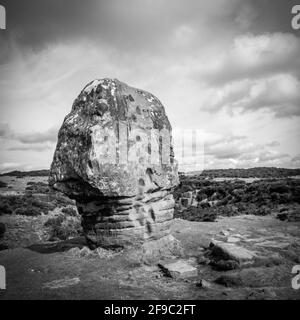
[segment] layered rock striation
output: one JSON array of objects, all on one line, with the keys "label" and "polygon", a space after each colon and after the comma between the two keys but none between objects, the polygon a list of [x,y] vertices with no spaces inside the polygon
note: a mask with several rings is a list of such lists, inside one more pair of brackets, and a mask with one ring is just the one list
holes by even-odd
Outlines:
[{"label": "layered rock striation", "polygon": [[126,247],[143,245],[152,241],[159,241],[164,244],[169,237],[170,223],[173,218],[174,200],[171,191],[178,183],[177,167],[174,157],[172,145],[171,126],[161,102],[153,95],[145,91],[131,87],[115,79],[102,79],[91,82],[82,91],[74,102],[71,112],[66,116],[58,135],[58,141],[50,171],[49,184],[56,189],[61,191],[76,201],[78,210],[82,217],[82,224],[87,240],[91,247]]}]

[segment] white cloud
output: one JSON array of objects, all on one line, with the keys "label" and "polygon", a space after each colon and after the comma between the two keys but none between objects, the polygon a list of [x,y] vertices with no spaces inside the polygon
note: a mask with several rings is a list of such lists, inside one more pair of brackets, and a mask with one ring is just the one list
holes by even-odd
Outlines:
[{"label": "white cloud", "polygon": [[197,37],[197,33],[195,29],[195,28],[185,24],[180,26],[175,29],[171,40],[172,45],[177,46],[184,46],[191,45],[191,42],[197,40],[196,35]]},{"label": "white cloud", "polygon": [[300,66],[299,55],[300,57],[300,39],[294,35],[286,33],[266,33],[268,34],[254,35],[249,34],[245,35],[240,35],[233,39],[231,46],[225,47],[221,52],[216,52],[212,55],[207,57],[204,65],[197,63],[195,64],[194,75],[197,79],[205,79],[206,82],[217,85],[221,85],[228,82],[246,79],[257,79],[262,77],[266,77],[280,73],[291,73],[299,76]]},{"label": "white cloud", "polygon": [[13,134],[13,139],[17,140],[22,143],[26,144],[47,143],[47,142],[54,143],[57,141],[58,132],[59,128],[55,126],[54,126],[45,131],[41,132],[37,132],[17,134]]},{"label": "white cloud", "polygon": [[279,117],[300,116],[300,81],[292,75],[288,74],[279,74],[274,76],[252,80],[247,79],[240,81],[232,82],[218,89],[210,89],[207,98],[207,103],[204,102],[203,109],[213,112],[224,108],[230,111],[237,110],[245,112],[250,111],[254,111],[260,109],[265,109]]},{"label": "white cloud", "polygon": [[242,136],[230,136],[232,137],[220,139],[206,143],[205,148],[205,163],[207,167],[212,168],[217,167],[221,169],[222,165],[239,168],[240,167],[268,166],[273,165],[278,167],[283,160],[289,160],[291,159],[290,155],[274,149],[279,146],[279,142],[274,141],[264,144],[256,144],[254,143],[246,137]]}]

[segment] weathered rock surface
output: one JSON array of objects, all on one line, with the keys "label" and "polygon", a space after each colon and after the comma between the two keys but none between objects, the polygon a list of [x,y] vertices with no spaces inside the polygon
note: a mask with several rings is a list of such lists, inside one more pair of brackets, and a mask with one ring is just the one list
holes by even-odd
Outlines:
[{"label": "weathered rock surface", "polygon": [[227,243],[220,241],[215,240],[211,242],[210,247],[212,248],[212,252],[211,253],[214,258],[221,260],[231,260],[236,261],[240,263],[251,261],[253,261],[256,256],[255,252],[249,250],[245,248],[231,243]]},{"label": "weathered rock surface", "polygon": [[183,278],[194,277],[198,275],[198,270],[186,261],[182,260],[178,260],[174,262],[164,263],[160,263],[159,266],[166,275],[173,278]]},{"label": "weathered rock surface", "polygon": [[154,241],[168,235],[171,221],[173,217],[174,200],[171,191],[178,183],[177,165],[174,160],[171,131],[171,126],[161,102],[153,95],[145,91],[133,88],[115,79],[104,79],[91,82],[82,91],[74,103],[71,112],[67,115],[59,132],[57,145],[50,173],[49,184],[58,190],[63,192],[71,198],[76,200],[78,210],[82,217],[82,223],[85,235],[92,247],[100,246],[107,247],[141,245],[148,241]]}]

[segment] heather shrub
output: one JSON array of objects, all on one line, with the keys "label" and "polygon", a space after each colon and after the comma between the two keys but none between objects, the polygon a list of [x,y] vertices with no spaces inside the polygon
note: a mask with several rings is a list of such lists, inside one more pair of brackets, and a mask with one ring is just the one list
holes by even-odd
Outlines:
[{"label": "heather shrub", "polygon": [[49,241],[67,240],[67,239],[75,237],[81,235],[82,233],[81,221],[80,221],[79,217],[68,217],[63,214],[61,214],[54,217],[49,218],[45,223],[44,226],[49,229]]}]

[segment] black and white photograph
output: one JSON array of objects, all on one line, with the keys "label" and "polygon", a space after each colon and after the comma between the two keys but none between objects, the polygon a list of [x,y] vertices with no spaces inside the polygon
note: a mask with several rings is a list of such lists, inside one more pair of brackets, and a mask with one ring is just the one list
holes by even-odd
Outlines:
[{"label": "black and white photograph", "polygon": [[[204,300],[222,301],[227,300],[300,300],[300,0],[0,0],[0,300],[89,300],[106,301],[99,310],[99,316],[113,315],[126,317],[197,315]],[[149,301],[143,308],[138,301]]]}]

